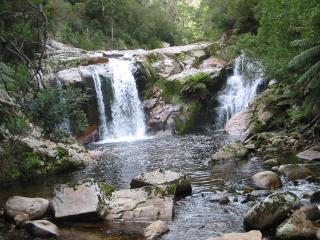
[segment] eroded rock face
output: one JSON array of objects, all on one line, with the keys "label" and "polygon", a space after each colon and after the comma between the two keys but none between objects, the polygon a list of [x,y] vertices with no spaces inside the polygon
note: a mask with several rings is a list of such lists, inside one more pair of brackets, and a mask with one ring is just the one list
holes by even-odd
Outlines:
[{"label": "eroded rock face", "polygon": [[239,159],[247,157],[248,153],[249,153],[247,148],[241,143],[239,142],[237,142],[226,146],[221,150],[216,153],[209,158],[209,163],[212,163],[216,161],[222,160]]},{"label": "eroded rock face", "polygon": [[159,186],[163,185],[171,187],[175,193],[176,198],[177,197],[191,195],[192,191],[192,189],[190,180],[191,179],[186,176],[182,174],[175,172],[169,170],[167,171],[156,170],[156,171],[144,173],[138,176],[133,179],[132,180],[130,184],[131,188],[138,188],[146,186]]},{"label": "eroded rock face", "polygon": [[286,219],[288,215],[291,211],[299,208],[301,204],[299,198],[295,194],[288,192],[283,193],[275,193],[268,196],[263,201],[258,203],[247,212],[244,218],[244,224],[247,229],[257,229],[261,230],[266,229],[272,226],[275,226],[279,224],[285,219]]},{"label": "eroded rock face", "polygon": [[315,224],[316,221],[320,219],[320,212],[317,206],[310,205],[308,206],[304,206],[299,209],[293,213],[293,215],[279,226],[276,231],[276,236],[281,239],[317,239],[317,230],[319,229]]},{"label": "eroded rock face", "polygon": [[143,188],[123,190],[113,192],[111,197],[109,200],[109,206],[110,210],[106,218],[107,220],[124,222],[127,221],[141,221],[172,220],[173,208],[173,195],[166,188],[154,187],[148,186]]},{"label": "eroded rock face", "polygon": [[144,232],[144,237],[148,240],[153,240],[157,239],[164,234],[169,231],[169,229],[168,227],[163,221],[159,220],[155,222],[154,222],[147,227]]},{"label": "eroded rock face", "polygon": [[297,180],[304,179],[310,176],[313,177],[314,175],[314,173],[306,166],[302,164],[288,164],[286,165],[281,165],[279,168],[279,172],[287,177],[288,180],[291,181]]},{"label": "eroded rock face", "polygon": [[254,183],[258,188],[265,189],[277,189],[282,187],[282,183],[280,177],[275,173],[271,171],[263,171],[265,172],[260,172],[256,174],[252,177]]},{"label": "eroded rock face", "polygon": [[240,136],[244,134],[249,127],[252,119],[252,114],[251,109],[248,108],[236,114],[226,123],[225,127],[225,131],[230,135],[235,136]]},{"label": "eroded rock face", "polygon": [[5,208],[5,214],[9,217],[13,219],[18,215],[22,215],[26,214],[31,220],[40,218],[46,214],[48,210],[49,205],[49,201],[45,199],[41,198],[30,198],[18,196],[14,196],[10,198],[6,201]]},{"label": "eroded rock face", "polygon": [[54,191],[54,195],[51,201],[52,211],[53,209],[54,216],[57,220],[68,221],[91,221],[103,219],[107,212],[107,204],[106,197],[100,185],[92,179],[85,179],[82,183],[71,185],[64,184],[56,186]]},{"label": "eroded rock face", "polygon": [[214,238],[210,238],[207,240],[262,240],[262,235],[260,231],[249,231],[251,232],[243,233],[230,233],[226,234],[221,237]]},{"label": "eroded rock face", "polygon": [[25,224],[27,225],[25,225],[27,229],[33,236],[38,237],[59,237],[60,234],[59,233],[58,227],[54,224],[46,220],[33,220],[35,221],[30,221]]}]

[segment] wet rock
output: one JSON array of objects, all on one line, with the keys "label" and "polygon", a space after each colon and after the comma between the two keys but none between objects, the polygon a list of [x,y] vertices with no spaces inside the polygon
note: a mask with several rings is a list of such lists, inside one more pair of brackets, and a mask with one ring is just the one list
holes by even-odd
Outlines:
[{"label": "wet rock", "polygon": [[29,220],[29,215],[27,214],[22,214],[20,215],[16,215],[14,218],[15,225],[18,227],[21,227],[25,225],[25,223],[29,221],[30,219]]},{"label": "wet rock", "polygon": [[102,219],[105,215],[107,211],[107,206],[106,197],[100,185],[92,179],[85,179],[82,183],[74,184],[64,184],[56,186],[54,191],[54,195],[51,201],[51,205],[53,210],[54,216],[57,220],[70,221],[92,221]]},{"label": "wet rock", "polygon": [[278,164],[277,160],[273,159],[267,159],[269,160],[265,160],[262,164],[265,166],[274,167],[272,166],[277,166]]},{"label": "wet rock", "polygon": [[156,171],[144,173],[138,176],[133,179],[132,180],[130,184],[131,188],[138,188],[146,186],[156,186],[163,185],[170,186],[173,190],[175,192],[175,196],[177,197],[191,195],[192,191],[191,183],[190,178],[182,174],[175,172],[169,170],[167,171],[156,170]]},{"label": "wet rock", "polygon": [[278,170],[279,170],[280,173],[286,176],[289,181],[293,181],[307,178],[308,176],[314,177],[314,173],[306,166],[302,164],[289,164],[285,165],[281,165]]},{"label": "wet rock", "polygon": [[313,239],[317,238],[317,231],[318,229],[314,222],[320,219],[320,212],[317,206],[310,205],[308,206],[304,206],[299,209],[293,213],[293,215],[279,226],[276,231],[276,236],[281,239]]},{"label": "wet rock", "polygon": [[239,159],[247,157],[249,152],[248,151],[248,150],[243,144],[239,142],[235,142],[235,143],[225,146],[224,148],[213,155],[209,158],[209,162],[212,162],[222,160]]},{"label": "wet rock", "polygon": [[252,113],[250,109],[248,108],[236,114],[226,123],[225,127],[225,131],[230,135],[234,136],[238,136],[244,134],[247,129],[248,129],[251,122],[252,117]]},{"label": "wet rock", "polygon": [[296,156],[301,159],[304,160],[312,161],[316,160],[320,160],[320,151],[312,150],[313,149],[308,149],[304,151],[297,154]]},{"label": "wet rock", "polygon": [[301,204],[299,198],[295,194],[288,192],[283,193],[275,193],[270,195],[261,202],[258,203],[247,212],[244,218],[244,224],[246,228],[251,229],[257,229],[262,230],[277,225],[287,218],[291,211],[299,208]]},{"label": "wet rock", "polygon": [[122,190],[113,192],[111,197],[109,201],[109,206],[110,210],[106,218],[107,220],[114,221],[141,221],[172,220],[173,208],[173,195],[170,191],[169,187],[158,187],[148,186],[143,188]]},{"label": "wet rock", "polygon": [[16,217],[14,216],[20,215],[27,214],[31,220],[35,219],[40,218],[46,214],[49,206],[49,201],[45,199],[41,198],[30,198],[18,196],[14,196],[10,198],[6,201],[5,208],[5,214],[9,217],[13,219]]},{"label": "wet rock", "polygon": [[225,234],[221,237],[214,238],[210,238],[207,240],[260,240],[262,239],[262,235],[260,231],[249,231],[251,232],[243,233],[231,233]]},{"label": "wet rock", "polygon": [[277,189],[282,187],[282,183],[280,177],[275,173],[271,171],[263,171],[265,172],[260,172],[256,174],[252,177],[254,183],[258,188],[265,189]]},{"label": "wet rock", "polygon": [[1,208],[0,211],[0,217],[3,217],[4,215],[4,209]]},{"label": "wet rock", "polygon": [[169,229],[168,227],[163,221],[159,220],[155,222],[154,222],[147,227],[144,232],[144,237],[148,240],[153,240],[157,239],[164,234],[169,231]]},{"label": "wet rock", "polygon": [[25,225],[27,229],[33,236],[38,237],[57,237],[59,236],[59,232],[58,227],[54,224],[46,220],[33,220],[35,221],[30,221],[25,224],[27,225]]},{"label": "wet rock", "polygon": [[310,202],[313,203],[320,203],[320,191],[319,191],[312,193],[312,195],[310,197]]}]

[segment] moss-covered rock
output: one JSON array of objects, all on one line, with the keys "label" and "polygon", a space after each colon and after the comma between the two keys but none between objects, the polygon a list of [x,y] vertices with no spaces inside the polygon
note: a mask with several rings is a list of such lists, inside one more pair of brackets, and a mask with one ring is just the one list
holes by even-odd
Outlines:
[{"label": "moss-covered rock", "polygon": [[209,158],[209,163],[214,163],[212,162],[223,160],[238,159],[242,159],[248,156],[249,152],[245,145],[244,145],[239,141],[238,141],[234,143],[226,146],[222,149],[213,155]]}]

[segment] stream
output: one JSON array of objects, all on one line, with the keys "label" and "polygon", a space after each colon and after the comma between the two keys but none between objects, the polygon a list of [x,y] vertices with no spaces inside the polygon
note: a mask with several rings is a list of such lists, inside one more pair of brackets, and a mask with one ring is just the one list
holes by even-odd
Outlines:
[{"label": "stream", "polygon": [[[50,197],[55,184],[73,181],[91,177],[97,180],[114,185],[116,189],[129,188],[129,184],[132,178],[140,173],[157,169],[170,170],[181,172],[190,176],[192,180],[193,195],[175,202],[173,221],[167,223],[170,231],[160,239],[182,239],[203,240],[229,232],[244,232],[242,222],[243,216],[254,203],[254,201],[247,202],[244,190],[248,187],[252,187],[251,176],[262,169],[261,164],[262,160],[252,155],[247,160],[220,162],[209,168],[206,159],[225,144],[235,140],[231,137],[215,131],[206,133],[178,136],[167,136],[156,138],[152,138],[140,141],[98,144],[91,144],[89,148],[103,150],[104,154],[94,163],[85,169],[65,176],[50,177],[45,179],[39,179],[26,183],[3,187],[0,190],[0,205],[2,206],[9,197],[15,195],[34,197]],[[136,228],[128,226],[110,226],[104,223],[65,225],[57,224],[62,230],[61,239],[69,240],[76,239],[84,240],[127,239],[141,239]],[[298,184],[287,183],[283,178],[284,186],[282,190],[289,190],[297,194],[302,198],[303,193],[316,190],[319,186],[305,182]],[[11,231],[0,223],[0,239],[32,239],[22,231]],[[230,198],[230,203],[225,205],[210,201],[215,195],[224,193]],[[256,190],[251,193],[259,199],[266,196],[269,192]]]}]

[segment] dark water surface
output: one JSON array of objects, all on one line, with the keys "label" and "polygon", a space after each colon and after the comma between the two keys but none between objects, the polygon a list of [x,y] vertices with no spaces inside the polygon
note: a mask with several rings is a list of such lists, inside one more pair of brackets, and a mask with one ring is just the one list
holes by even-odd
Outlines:
[{"label": "dark water surface", "polygon": [[[92,144],[89,148],[103,150],[104,154],[93,164],[86,169],[68,175],[43,179],[37,179],[27,184],[8,186],[2,186],[0,190],[0,204],[3,205],[7,198],[13,195],[18,195],[34,197],[50,197],[54,184],[77,180],[89,177],[112,184],[118,189],[128,188],[132,178],[143,172],[150,171],[160,168],[164,170],[171,170],[181,172],[191,176],[193,191],[193,195],[175,203],[174,216],[173,221],[168,223],[170,232],[161,238],[170,240],[177,239],[203,240],[229,232],[240,232],[244,231],[242,224],[243,216],[248,209],[252,206],[255,202],[241,203],[245,198],[243,190],[252,184],[250,180],[252,175],[262,170],[260,159],[251,155],[247,160],[235,161],[226,161],[217,163],[209,168],[206,159],[224,145],[233,141],[232,137],[217,133],[209,133],[207,134],[196,134],[181,136],[168,136],[127,143]],[[99,240],[114,239],[139,239],[138,235],[132,230],[122,227],[112,227],[102,224],[83,224],[71,226],[59,225],[63,230],[63,235],[61,239],[69,240],[74,239]],[[301,196],[303,192],[311,191],[320,187],[306,183],[296,186],[286,182],[284,189],[293,191]],[[0,225],[0,239],[32,239],[20,231],[9,232]],[[222,193],[228,195],[231,202],[225,206],[209,200],[215,195]],[[269,194],[264,191],[254,191],[259,198]]]}]

